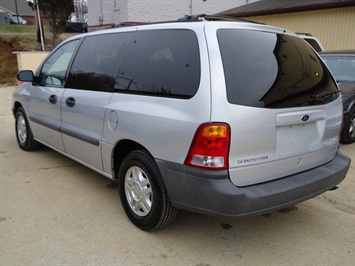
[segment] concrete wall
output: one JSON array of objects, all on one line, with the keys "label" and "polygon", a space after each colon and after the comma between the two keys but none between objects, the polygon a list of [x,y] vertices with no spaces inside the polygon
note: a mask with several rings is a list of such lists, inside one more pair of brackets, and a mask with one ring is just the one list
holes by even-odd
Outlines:
[{"label": "concrete wall", "polygon": [[[107,26],[113,24],[117,24],[128,21],[143,22],[155,22],[160,21],[175,20],[184,16],[184,15],[199,14],[203,13],[208,14],[213,14],[245,4],[258,1],[259,0],[148,0],[88,0],[88,22],[89,26],[94,27],[100,24]],[[100,22],[100,18],[102,18],[101,24]]]},{"label": "concrete wall", "polygon": [[318,38],[322,43],[326,50],[355,49],[355,7],[348,7],[346,8],[339,8],[300,12],[280,14],[262,16],[246,17],[249,19],[271,25],[289,29],[295,32],[300,32],[309,33]]},{"label": "concrete wall", "polygon": [[48,54],[50,52],[12,52],[17,55],[18,68],[19,72],[21,70],[32,70],[34,73],[38,67],[44,59]]}]

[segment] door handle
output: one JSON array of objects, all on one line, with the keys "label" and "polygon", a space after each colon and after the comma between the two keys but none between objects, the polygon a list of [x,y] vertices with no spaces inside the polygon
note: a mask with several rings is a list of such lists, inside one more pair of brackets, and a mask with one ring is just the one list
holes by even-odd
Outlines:
[{"label": "door handle", "polygon": [[75,105],[75,99],[72,97],[68,97],[65,102],[67,103],[65,104],[69,107],[74,107]]},{"label": "door handle", "polygon": [[56,104],[57,100],[57,96],[55,95],[50,95],[49,100],[50,103],[55,104]]}]

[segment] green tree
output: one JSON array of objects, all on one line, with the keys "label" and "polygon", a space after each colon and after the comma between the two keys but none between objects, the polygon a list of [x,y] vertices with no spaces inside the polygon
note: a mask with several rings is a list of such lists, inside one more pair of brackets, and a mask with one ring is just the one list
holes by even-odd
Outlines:
[{"label": "green tree", "polygon": [[66,22],[70,17],[71,14],[75,11],[74,6],[73,0],[39,0],[35,1],[28,2],[31,7],[35,9],[37,8],[35,4],[38,3],[40,10],[41,14],[48,19],[50,30],[52,33],[52,42],[54,46],[58,43],[58,38],[60,33],[62,32]]}]

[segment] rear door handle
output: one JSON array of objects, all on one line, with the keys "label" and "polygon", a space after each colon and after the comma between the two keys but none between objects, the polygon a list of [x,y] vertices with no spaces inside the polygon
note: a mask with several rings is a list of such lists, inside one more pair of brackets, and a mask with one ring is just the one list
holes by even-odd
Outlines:
[{"label": "rear door handle", "polygon": [[65,102],[67,103],[65,104],[69,107],[74,107],[75,105],[75,99],[72,97],[68,97]]},{"label": "rear door handle", "polygon": [[57,100],[57,96],[55,95],[50,95],[49,100],[50,103],[55,104],[56,104]]}]

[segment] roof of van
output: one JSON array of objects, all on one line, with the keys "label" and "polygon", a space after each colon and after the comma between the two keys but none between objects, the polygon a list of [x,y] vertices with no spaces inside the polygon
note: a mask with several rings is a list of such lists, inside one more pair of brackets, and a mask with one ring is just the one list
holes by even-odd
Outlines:
[{"label": "roof of van", "polygon": [[258,24],[262,24],[264,23],[256,22],[254,21],[241,18],[229,16],[215,15],[199,14],[195,14],[197,15],[186,15],[183,17],[176,20],[168,21],[153,22],[149,23],[141,22],[132,22],[122,23],[115,25],[113,25],[109,28],[124,27],[134,26],[145,25],[159,24],[166,23],[187,22],[209,21],[220,21],[241,22],[245,22]]},{"label": "roof of van", "polygon": [[81,36],[89,36],[93,35],[119,32],[132,31],[132,28],[138,29],[147,29],[151,30],[156,29],[160,29],[160,25],[167,29],[171,25],[176,24],[172,27],[182,28],[178,25],[184,25],[183,28],[188,28],[188,24],[201,24],[202,28],[204,23],[237,23],[248,24],[248,26],[255,27],[255,29],[259,28],[262,30],[268,29],[272,31],[279,31],[284,33],[296,35],[295,33],[289,30],[282,28],[266,24],[253,21],[240,18],[225,16],[208,15],[204,14],[200,14],[196,15],[187,15],[184,17],[174,21],[166,21],[147,23],[141,23],[143,22],[124,24],[114,25],[105,29],[101,29],[96,31],[92,31],[71,37],[65,40],[69,41],[74,39],[81,38]]}]

